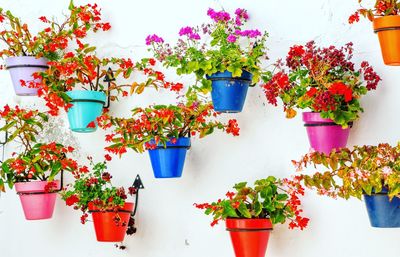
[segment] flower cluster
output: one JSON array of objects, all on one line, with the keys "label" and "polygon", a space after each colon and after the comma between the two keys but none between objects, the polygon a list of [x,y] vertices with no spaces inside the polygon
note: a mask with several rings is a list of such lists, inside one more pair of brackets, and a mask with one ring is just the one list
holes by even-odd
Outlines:
[{"label": "flower cluster", "polygon": [[90,30],[95,32],[99,30],[106,31],[110,29],[110,24],[101,22],[101,14],[100,10],[96,4],[89,4],[82,6],[76,6],[71,2],[69,9],[69,13],[61,24],[54,19],[50,20],[43,16],[39,18],[45,25],[45,28],[37,33],[37,35],[32,35],[27,24],[22,22],[19,18],[14,16],[10,11],[5,11],[0,7],[0,22],[5,28],[0,31],[0,40],[6,44],[7,48],[0,51],[0,58],[4,58],[4,56],[26,56],[45,57],[51,60],[59,59],[59,51],[63,51],[67,48],[70,41],[77,40],[84,38]]},{"label": "flower cluster", "polygon": [[[89,211],[95,209],[106,211],[118,212],[125,204],[128,198],[128,194],[131,195],[137,194],[135,188],[131,187],[127,190],[123,187],[114,187],[111,182],[112,176],[106,171],[107,167],[105,161],[94,164],[92,158],[88,157],[92,166],[91,170],[85,166],[80,167],[75,173],[75,179],[73,183],[68,184],[61,193],[62,198],[65,202],[67,206],[71,206],[76,210],[82,211],[81,221],[82,225],[86,223]],[[133,218],[131,217],[128,223],[129,224],[121,223],[116,214],[116,221],[119,226],[128,226],[127,233],[129,235],[135,231]]]},{"label": "flower cluster", "polygon": [[360,7],[356,12],[349,17],[348,22],[351,24],[359,21],[360,16],[358,15],[361,15],[367,18],[371,21],[373,21],[375,17],[398,15],[400,12],[400,2],[397,0],[376,0],[374,6],[370,8],[366,8],[362,6],[363,0],[358,0]]},{"label": "flower cluster", "polygon": [[126,149],[130,148],[137,152],[142,152],[159,144],[165,144],[170,141],[173,143],[178,138],[198,135],[204,137],[214,132],[215,129],[219,129],[236,136],[239,135],[239,129],[236,120],[230,120],[227,125],[212,119],[218,115],[214,110],[211,103],[203,103],[199,101],[182,103],[175,105],[157,105],[145,108],[137,108],[132,111],[132,117],[127,119],[123,118],[116,118],[105,114],[98,119],[99,126],[105,129],[113,127],[112,132],[106,136],[106,141],[111,144],[105,149],[112,153],[121,155],[127,151]]},{"label": "flower cluster", "polygon": [[400,193],[400,144],[394,147],[387,144],[380,144],[377,146],[355,146],[353,150],[342,148],[339,152],[333,151],[329,154],[314,152],[307,154],[299,161],[292,161],[296,167],[298,172],[302,172],[303,169],[311,165],[315,167],[321,166],[323,170],[319,170],[312,175],[302,174],[296,177],[298,182],[303,182],[305,186],[317,190],[318,194],[330,196],[334,198],[339,197],[346,199],[352,197],[361,198],[363,194],[371,195],[373,193],[380,193],[384,188],[388,190],[388,194],[390,198],[399,197]]},{"label": "flower cluster", "polygon": [[[179,83],[172,83],[165,80],[164,74],[153,69],[156,63],[155,59],[143,59],[135,64],[130,58],[99,58],[95,52],[96,48],[87,44],[82,44],[73,52],[67,52],[60,60],[49,62],[50,68],[44,72],[34,75],[34,77],[38,76],[42,80],[36,80],[36,87],[39,88],[38,95],[44,98],[47,106],[51,115],[57,115],[60,108],[67,109],[72,106],[69,102],[71,98],[65,93],[79,87],[88,90],[103,91],[109,96],[111,101],[118,100],[118,95],[127,96],[134,93],[141,94],[146,87],[167,88],[173,91],[179,91],[183,86]],[[133,72],[143,72],[146,76],[147,80],[141,83],[129,81]]]},{"label": "flower cluster", "polygon": [[[149,35],[146,39],[146,44],[150,45],[155,57],[166,66],[176,68],[177,75],[186,74],[195,74],[201,85],[199,88],[202,92],[208,92],[211,88],[211,82],[206,79],[206,75],[210,75],[219,72],[230,71],[234,77],[240,77],[244,70],[253,74],[253,84],[259,82],[261,75],[261,60],[266,57],[266,40],[269,35],[265,32],[261,33],[258,29],[250,30],[243,28],[250,17],[245,9],[237,9],[232,17],[228,12],[222,11],[216,11],[210,8],[207,13],[213,22],[194,27],[186,26],[180,29],[179,35],[185,39],[180,38],[175,46],[171,46],[160,37],[156,35]],[[207,40],[211,37],[211,41]]]},{"label": "flower cluster", "polygon": [[212,203],[194,204],[196,208],[204,210],[206,215],[212,215],[213,219],[211,226],[217,225],[220,220],[224,220],[228,218],[243,218],[247,219],[256,218],[267,218],[271,220],[272,224],[284,223],[290,219],[289,228],[298,228],[303,229],[307,226],[309,219],[301,216],[302,209],[300,207],[301,203],[298,196],[304,194],[304,189],[299,185],[294,186],[286,180],[282,181],[272,176],[267,177],[269,178],[257,180],[254,187],[247,186],[247,182],[238,183],[234,186],[235,192],[228,192],[225,199]]},{"label": "flower cluster", "polygon": [[362,109],[359,102],[360,97],[371,90],[375,90],[381,79],[367,62],[363,61],[358,71],[351,60],[353,55],[353,48],[351,42],[340,48],[332,46],[324,48],[320,48],[315,45],[314,40],[304,45],[296,45],[290,48],[286,61],[286,66],[288,70],[284,69],[284,65],[280,60],[276,65],[277,71],[267,74],[263,77],[266,82],[263,86],[266,97],[269,103],[276,106],[278,97],[282,99],[288,119],[294,117],[297,112],[292,108],[298,108],[303,109],[308,108],[315,112],[319,112],[323,118],[330,118],[336,123],[345,127],[351,122],[357,119]]}]

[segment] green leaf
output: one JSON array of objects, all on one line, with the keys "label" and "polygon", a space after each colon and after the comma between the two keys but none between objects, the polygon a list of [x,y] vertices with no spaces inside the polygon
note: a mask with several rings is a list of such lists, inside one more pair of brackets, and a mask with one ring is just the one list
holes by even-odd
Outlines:
[{"label": "green leaf", "polygon": [[246,203],[245,205],[242,201],[239,206],[238,211],[240,212],[242,216],[246,218],[250,218],[252,217],[251,214],[248,209],[246,205]]}]

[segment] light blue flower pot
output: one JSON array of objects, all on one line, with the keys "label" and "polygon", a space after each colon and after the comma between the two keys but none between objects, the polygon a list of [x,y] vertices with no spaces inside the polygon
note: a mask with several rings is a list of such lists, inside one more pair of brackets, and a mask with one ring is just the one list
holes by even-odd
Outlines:
[{"label": "light blue flower pot", "polygon": [[[102,114],[104,103],[105,105],[106,97],[105,92],[82,90],[74,90],[67,92],[67,95],[72,98],[71,104],[74,106],[68,109],[68,117],[70,125],[70,129],[75,132],[86,133],[92,132],[96,131],[97,127],[97,123],[96,118]],[[88,126],[91,122],[95,122],[95,127],[93,128]]]}]

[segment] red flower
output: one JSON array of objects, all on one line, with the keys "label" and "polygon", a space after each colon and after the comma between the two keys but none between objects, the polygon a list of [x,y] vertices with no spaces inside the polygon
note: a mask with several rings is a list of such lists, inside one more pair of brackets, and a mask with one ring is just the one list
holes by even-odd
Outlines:
[{"label": "red flower", "polygon": [[240,128],[238,127],[237,120],[235,119],[231,119],[230,121],[229,119],[227,130],[226,128],[226,132],[229,134],[230,133],[235,136],[239,136],[239,134]]},{"label": "red flower", "polygon": [[358,22],[360,17],[359,16],[358,10],[357,12],[356,12],[350,16],[348,20],[349,24],[353,24],[354,22]]},{"label": "red flower", "polygon": [[66,205],[69,206],[71,206],[78,202],[79,202],[79,198],[75,195],[72,195],[65,200],[66,201]]},{"label": "red flower", "polygon": [[178,92],[183,88],[183,84],[181,83],[175,83],[174,85],[173,83],[170,89],[171,91],[175,91]]},{"label": "red flower", "polygon": [[111,27],[110,23],[104,23],[102,27],[103,31],[107,31],[111,29]]},{"label": "red flower", "polygon": [[156,64],[156,60],[152,58],[149,59],[149,64],[153,66]]},{"label": "red flower", "polygon": [[316,90],[318,89],[313,87],[309,89],[306,93],[307,96],[311,98],[312,97],[316,94],[318,90]]},{"label": "red flower", "polygon": [[96,128],[96,124],[95,121],[90,122],[87,126],[87,128]]},{"label": "red flower", "polygon": [[46,23],[49,22],[45,16],[42,16],[38,18],[41,20],[41,21]]},{"label": "red flower", "polygon": [[230,200],[232,200],[235,194],[234,192],[227,192],[226,195]]},{"label": "red flower", "polygon": [[0,15],[0,22],[1,24],[4,20],[5,19],[4,16]]},{"label": "red flower", "polygon": [[112,159],[112,157],[108,154],[107,154],[104,156],[107,161],[111,161]]},{"label": "red flower", "polygon": [[334,82],[329,89],[329,92],[334,95],[337,94],[344,96],[345,101],[346,103],[351,101],[353,98],[353,93],[351,88],[347,87],[344,83],[340,82]]}]

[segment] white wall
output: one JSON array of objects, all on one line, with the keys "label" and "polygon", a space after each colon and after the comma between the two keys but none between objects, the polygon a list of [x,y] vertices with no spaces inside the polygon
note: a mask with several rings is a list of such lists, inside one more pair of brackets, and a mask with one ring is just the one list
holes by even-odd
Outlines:
[{"label": "white wall", "polygon": [[[127,251],[121,251],[108,244],[96,242],[92,224],[80,225],[79,213],[66,207],[62,201],[58,200],[54,216],[51,220],[31,222],[25,221],[17,196],[12,190],[0,196],[0,257],[50,256],[67,257],[71,256],[88,257],[129,256],[152,257],[173,257],[234,256],[228,235],[223,225],[213,228],[209,226],[211,219],[192,206],[194,202],[210,201],[222,196],[236,182],[251,181],[270,175],[281,177],[289,176],[294,173],[290,160],[299,158],[308,151],[308,143],[300,115],[292,120],[286,120],[281,109],[267,106],[261,88],[252,88],[249,93],[243,114],[234,115],[240,123],[241,136],[236,138],[217,133],[203,140],[194,140],[187,158],[183,178],[175,180],[154,180],[147,153],[142,155],[130,152],[121,159],[114,158],[109,167],[115,178],[115,184],[129,185],[139,172],[147,189],[142,191],[137,219],[138,233],[126,239]],[[366,59],[377,69],[383,80],[378,90],[361,100],[366,111],[352,129],[349,145],[360,144],[397,143],[400,124],[397,116],[400,72],[400,68],[383,66],[377,38],[372,31],[371,24],[365,21],[353,26],[347,25],[347,18],[357,7],[357,0],[291,0],[283,1],[261,0],[220,0],[227,11],[233,11],[238,7],[247,8],[252,18],[251,24],[270,31],[269,45],[271,62],[285,56],[289,47],[295,43],[304,43],[312,39],[323,45],[342,44],[352,40],[355,45],[355,60],[360,61]],[[286,225],[275,226],[266,256],[275,257],[334,257],[341,256],[352,257],[399,256],[400,247],[399,240],[400,231],[395,229],[374,229],[370,227],[363,203],[358,201],[330,200],[310,192],[304,200],[305,214],[311,218],[309,229],[302,231],[290,231]],[[158,33],[168,40],[173,40],[181,26],[201,23],[206,20],[206,11],[209,6],[218,7],[218,3],[211,0],[150,0],[146,1],[130,0],[96,0],[103,9],[105,18],[111,22],[113,29],[107,33],[99,33],[95,39],[100,54],[128,55],[136,59],[146,54],[144,39],[148,34]],[[29,0],[2,0],[0,5],[30,22],[37,22],[36,17],[57,15],[67,7],[69,1]],[[112,106],[113,113],[127,115],[134,106],[173,99],[173,96],[160,96],[150,90],[141,96],[136,96]],[[84,153],[89,153],[99,158],[103,156],[102,131],[91,134],[76,134]],[[37,98],[14,98],[7,71],[0,73],[0,103],[24,102],[37,103]]]}]

